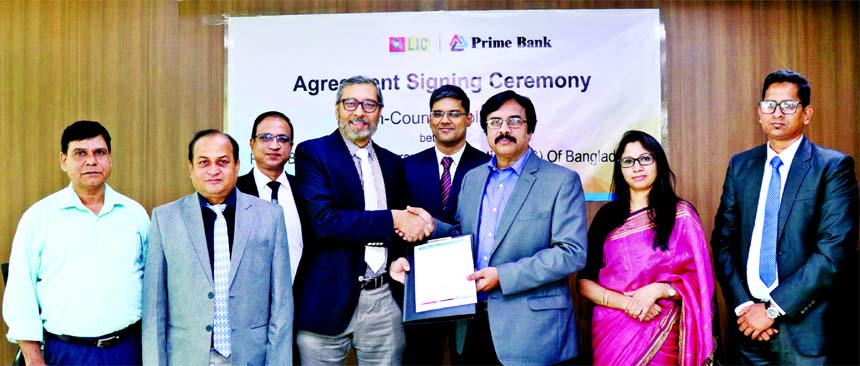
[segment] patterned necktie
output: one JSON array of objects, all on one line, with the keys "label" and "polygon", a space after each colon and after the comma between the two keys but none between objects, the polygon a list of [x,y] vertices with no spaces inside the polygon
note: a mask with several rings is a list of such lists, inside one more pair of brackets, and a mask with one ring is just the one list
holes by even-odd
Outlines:
[{"label": "patterned necktie", "polygon": [[271,188],[272,193],[271,194],[271,202],[278,204],[278,191],[281,184],[280,182],[276,181],[271,181],[267,183],[267,186]]},{"label": "patterned necktie", "polygon": [[214,255],[213,266],[214,294],[213,344],[216,351],[225,357],[229,357],[231,353],[231,335],[228,298],[229,292],[230,255],[229,250],[229,239],[227,225],[223,212],[226,207],[225,203],[207,206],[216,214],[213,233]]},{"label": "patterned necktie", "polygon": [[778,218],[781,196],[780,192],[781,188],[781,176],[778,168],[784,164],[776,155],[770,162],[772,169],[765,205],[765,212],[762,235],[760,258],[760,277],[764,284],[769,287],[775,282],[777,277],[776,254],[776,250],[778,226]]},{"label": "patterned necktie", "polygon": [[[362,175],[364,199],[365,203],[365,210],[376,210],[378,207],[376,190],[375,189],[375,183],[369,159],[369,153],[366,148],[361,148],[356,151],[356,155],[360,160],[361,171]],[[378,246],[371,246],[367,245],[365,249],[365,261],[372,273],[378,271],[385,262],[385,248]]]},{"label": "patterned necktie", "polygon": [[443,212],[447,209],[450,192],[452,183],[450,173],[450,167],[454,160],[450,157],[446,156],[441,160],[443,171],[440,182],[441,188],[441,200]]}]

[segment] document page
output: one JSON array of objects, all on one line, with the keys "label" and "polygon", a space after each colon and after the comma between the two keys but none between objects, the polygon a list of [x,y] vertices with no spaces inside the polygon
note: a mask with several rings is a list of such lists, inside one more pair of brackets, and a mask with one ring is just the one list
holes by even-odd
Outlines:
[{"label": "document page", "polygon": [[458,237],[438,239],[416,247],[414,251],[414,260],[415,294],[416,312],[420,312],[468,304],[477,303],[476,285],[474,281],[467,280],[467,276],[474,272],[474,262],[472,258],[471,236],[466,235]]}]

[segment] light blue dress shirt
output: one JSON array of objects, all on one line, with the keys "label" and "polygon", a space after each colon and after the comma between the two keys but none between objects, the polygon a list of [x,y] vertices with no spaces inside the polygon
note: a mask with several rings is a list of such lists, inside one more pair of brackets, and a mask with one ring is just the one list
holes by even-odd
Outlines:
[{"label": "light blue dress shirt", "polygon": [[138,203],[106,186],[103,209],[97,215],[85,207],[71,185],[37,202],[26,211],[20,221],[12,245],[8,281],[3,299],[3,317],[9,327],[7,338],[11,341],[24,340],[39,341],[43,340],[43,327],[50,333],[83,337],[96,337],[122,329],[140,320],[141,312],[143,269],[150,222],[146,210]]},{"label": "light blue dress shirt", "polygon": [[[478,270],[488,267],[500,220],[524,166],[531,153],[530,147],[525,154],[508,167],[501,170],[497,169],[497,159],[495,155],[487,164],[490,173],[483,194],[479,223],[478,251],[475,265]],[[479,300],[486,299],[486,293],[479,293]]]}]

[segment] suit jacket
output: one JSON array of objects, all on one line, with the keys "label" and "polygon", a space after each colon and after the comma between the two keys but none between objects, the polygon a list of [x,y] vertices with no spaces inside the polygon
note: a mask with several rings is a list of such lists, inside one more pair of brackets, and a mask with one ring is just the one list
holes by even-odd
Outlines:
[{"label": "suit jacket", "polygon": [[[365,275],[366,265],[364,261],[365,245],[370,242],[382,242],[389,250],[388,263],[402,255],[404,244],[394,232],[392,215],[389,210],[405,208],[405,184],[403,163],[400,157],[377,145],[373,145],[384,179],[388,210],[365,211],[362,183],[350,153],[338,130],[329,135],[303,142],[296,147],[296,170],[299,208],[308,219],[309,235],[304,237],[304,250],[294,285],[296,304],[296,328],[324,335],[335,335],[343,332],[348,325],[356,308],[361,288],[358,278]],[[402,299],[402,286],[390,284],[394,297],[399,303]]]},{"label": "suit jacket", "polygon": [[[500,220],[489,264],[497,268],[500,285],[489,293],[487,306],[492,340],[499,360],[504,364],[553,364],[575,357],[578,353],[578,341],[572,297],[569,288],[569,276],[583,268],[586,262],[587,244],[586,212],[582,185],[577,173],[544,160],[532,152],[525,165]],[[476,168],[468,172],[463,181],[454,226],[438,221],[434,237],[460,234],[473,234],[473,255],[477,255],[477,235],[483,194],[489,175],[489,169]]]},{"label": "suit jacket", "polygon": [[[195,193],[154,209],[144,279],[143,324],[143,364],[148,365],[209,365],[214,303],[214,285],[199,199]],[[280,207],[237,191],[237,198],[233,245],[231,255],[229,302],[233,365],[284,365],[292,363],[293,311],[289,258],[283,212]]]},{"label": "suit jacket", "polygon": [[457,199],[464,176],[470,170],[489,161],[490,156],[467,143],[452,180],[448,207],[443,211],[441,204],[441,189],[438,164],[435,146],[408,157],[404,161],[410,205],[423,208],[434,217],[449,223],[453,221],[457,206]]},{"label": "suit jacket", "polygon": [[[259,193],[254,177],[253,170],[248,173],[242,176],[237,179],[236,188],[240,191],[247,194],[254,196],[259,197]],[[295,176],[286,173],[286,176],[291,188],[296,186],[296,181]],[[264,197],[263,200],[268,200],[268,197]]]},{"label": "suit jacket", "polygon": [[[817,146],[804,138],[799,146],[789,171],[783,191],[778,219],[777,260],[779,284],[771,293],[772,298],[787,314],[776,319],[776,325],[783,324],[790,329],[789,334],[797,349],[804,355],[821,355],[830,332],[825,332],[823,320],[832,296],[832,288],[838,272],[854,250],[858,236],[858,191],[851,157],[836,151]],[[751,241],[766,157],[766,145],[762,145],[734,156],[729,162],[719,209],[716,216],[711,245],[719,262],[716,267],[729,310],[745,302],[754,300],[748,289],[746,274]]]}]

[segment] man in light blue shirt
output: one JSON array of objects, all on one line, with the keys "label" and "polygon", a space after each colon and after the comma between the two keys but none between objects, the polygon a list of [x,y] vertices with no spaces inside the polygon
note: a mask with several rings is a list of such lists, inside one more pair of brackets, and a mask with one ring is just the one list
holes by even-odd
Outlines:
[{"label": "man in light blue shirt", "polygon": [[[111,139],[107,130],[98,122],[78,121],[66,127],[61,138],[60,166],[70,178],[69,186],[37,202],[25,212],[19,223],[11,251],[8,281],[3,300],[3,317],[9,328],[6,338],[19,344],[27,365],[118,365],[137,365],[141,364],[140,329],[143,267],[149,230],[149,220],[145,209],[138,203],[115,191],[105,183],[111,172]],[[44,356],[40,351],[40,342],[44,342]]]},{"label": "man in light blue shirt", "polygon": [[[464,234],[474,235],[473,250],[477,270],[467,278],[475,281],[479,299],[475,319],[458,322],[458,336],[459,364],[474,365],[502,364],[541,365],[567,363],[579,354],[573,302],[568,285],[570,275],[583,268],[586,260],[586,216],[583,189],[577,173],[542,159],[528,146],[537,124],[535,107],[530,99],[509,90],[492,96],[481,108],[480,121],[490,147],[495,154],[487,166],[474,168],[464,177],[458,200],[455,226],[436,220],[434,237]],[[400,278],[405,267],[399,258],[391,268],[391,278]],[[431,218],[419,209],[410,208],[410,212],[417,213],[428,223]]]}]

